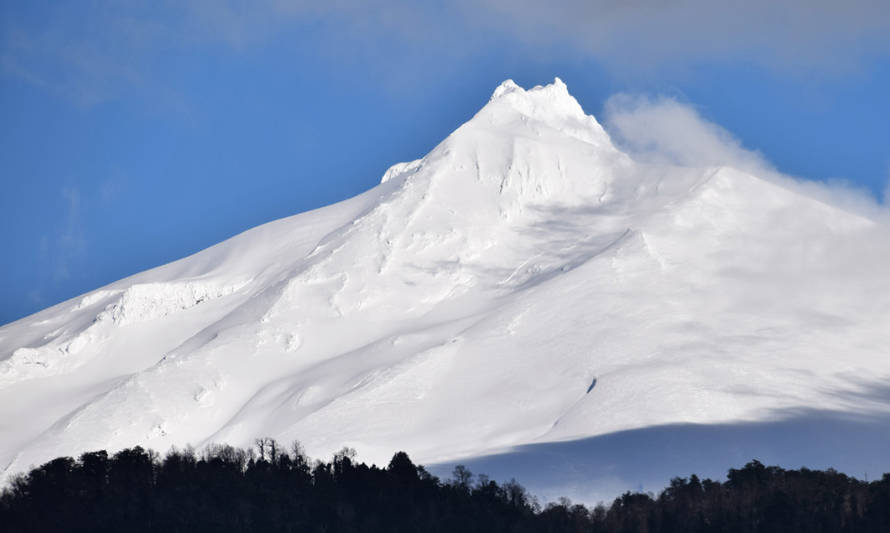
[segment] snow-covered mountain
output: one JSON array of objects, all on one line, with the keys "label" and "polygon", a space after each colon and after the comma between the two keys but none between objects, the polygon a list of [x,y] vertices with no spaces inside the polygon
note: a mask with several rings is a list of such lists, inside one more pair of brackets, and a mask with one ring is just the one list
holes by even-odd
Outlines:
[{"label": "snow-covered mountain", "polygon": [[459,461],[510,473],[540,491],[569,489],[582,497],[665,482],[668,474],[720,471],[756,456],[797,466],[890,469],[890,452],[886,451],[890,411],[890,234],[880,222],[817,200],[794,187],[725,167],[691,168],[640,163],[621,151],[559,81],[525,91],[509,80],[497,88],[486,106],[421,160],[393,165],[377,187],[344,202],[260,226],[185,259],[127,278],[0,328],[0,463],[6,476],[53,457],[141,444],[162,451],[174,445],[221,442],[247,446],[258,435],[302,442],[311,456],[326,456],[348,444],[365,460],[383,462],[402,448],[419,462],[446,465]]}]

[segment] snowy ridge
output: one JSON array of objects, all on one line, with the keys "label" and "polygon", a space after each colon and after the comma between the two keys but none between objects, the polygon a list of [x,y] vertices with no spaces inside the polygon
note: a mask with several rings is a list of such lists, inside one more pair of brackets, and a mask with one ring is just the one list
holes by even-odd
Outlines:
[{"label": "snowy ridge", "polygon": [[21,347],[16,349],[9,358],[0,362],[0,387],[30,379],[68,372],[84,363],[84,357],[76,357],[86,346],[101,344],[117,327],[165,317],[207,301],[229,295],[245,286],[247,282],[221,286],[193,281],[173,284],[159,283],[135,284],[123,291],[99,290],[84,297],[72,310],[81,311],[112,299],[93,319],[89,325],[82,329],[58,329],[44,336],[42,340],[47,342],[31,347]]},{"label": "snowy ridge", "polygon": [[884,273],[890,242],[882,225],[735,169],[660,167],[638,163],[614,146],[608,135],[558,81],[526,90],[507,80],[479,112],[422,159],[390,167],[377,187],[351,200],[261,226],[190,257],[128,278],[0,328],[0,460],[7,476],[53,456],[97,448],[116,449],[137,444],[165,450],[172,445],[224,442],[243,446],[259,435],[303,442],[310,454],[325,456],[345,445],[355,446],[363,459],[382,462],[397,448],[426,463],[477,457],[523,445],[564,441],[675,423],[716,424],[774,420],[801,408],[860,413],[890,413],[884,397],[848,394],[890,378],[890,278]]}]

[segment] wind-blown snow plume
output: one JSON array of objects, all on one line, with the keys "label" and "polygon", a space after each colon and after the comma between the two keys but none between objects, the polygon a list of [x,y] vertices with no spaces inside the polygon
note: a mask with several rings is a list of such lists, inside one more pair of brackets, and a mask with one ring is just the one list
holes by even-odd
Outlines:
[{"label": "wind-blown snow plume", "polygon": [[[707,120],[693,107],[668,97],[651,97],[640,95],[618,94],[611,97],[605,104],[605,123],[615,142],[637,160],[651,163],[693,167],[726,166],[738,169],[835,206],[889,224],[890,220],[886,198],[880,203],[869,191],[855,187],[843,179],[820,182],[797,178],[781,173],[758,152],[744,147],[741,142],[721,126]],[[890,173],[886,181],[890,187]]]}]

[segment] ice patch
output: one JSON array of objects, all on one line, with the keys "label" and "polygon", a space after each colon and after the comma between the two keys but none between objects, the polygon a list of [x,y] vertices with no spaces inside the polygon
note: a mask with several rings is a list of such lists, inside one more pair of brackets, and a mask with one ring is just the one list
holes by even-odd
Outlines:
[{"label": "ice patch", "polygon": [[423,161],[421,158],[413,161],[396,163],[389,168],[384,174],[380,183],[385,183],[396,177],[406,174],[417,172],[422,165]]},{"label": "ice patch", "polygon": [[107,306],[105,310],[96,317],[99,322],[109,320],[119,326],[160,318],[192,307],[207,301],[230,295],[247,285],[250,281],[244,281],[232,284],[218,284],[210,282],[189,281],[182,283],[151,283],[134,285],[127,289],[117,301]]},{"label": "ice patch", "polygon": [[76,367],[83,363],[73,356],[77,354],[96,339],[94,332],[89,328],[66,341],[59,343],[52,341],[44,345],[36,347],[24,347],[16,349],[9,358],[0,363],[0,388],[29,379],[54,375]]},{"label": "ice patch", "polygon": [[507,79],[498,86],[494,91],[490,99],[492,101],[501,97],[506,94],[518,91],[525,91],[520,87],[511,79]]},{"label": "ice patch", "polygon": [[98,290],[83,297],[74,309],[76,311],[80,310],[95,304],[107,298],[111,297],[120,293],[120,290]]},{"label": "ice patch", "polygon": [[33,348],[23,347],[14,351],[10,359],[0,364],[0,375],[6,375],[10,373],[17,367],[26,367],[30,366],[47,367],[49,364],[45,355],[39,350]]},{"label": "ice patch", "polygon": [[100,345],[110,336],[113,328],[160,318],[185,310],[207,301],[227,296],[247,285],[249,281],[225,284],[194,281],[176,283],[151,283],[134,285],[125,290],[100,290],[83,297],[75,309],[83,309],[119,294],[115,302],[109,304],[87,326],[80,330],[64,331],[60,328],[45,336],[46,343],[38,346],[21,347],[13,351],[11,356],[0,363],[0,389],[21,381],[66,373],[86,363],[98,352],[87,348]]}]

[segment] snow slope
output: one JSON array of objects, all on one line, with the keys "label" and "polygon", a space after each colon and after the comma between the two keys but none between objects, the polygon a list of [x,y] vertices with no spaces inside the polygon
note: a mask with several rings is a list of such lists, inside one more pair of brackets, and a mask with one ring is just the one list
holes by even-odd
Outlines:
[{"label": "snow slope", "polygon": [[[890,376],[890,237],[884,224],[813,199],[795,188],[727,168],[689,168],[642,164],[621,151],[559,81],[525,91],[509,80],[497,88],[486,106],[421,160],[394,165],[376,188],[344,202],[260,226],[185,259],[128,278],[0,328],[0,463],[6,476],[55,456],[139,444],[161,450],[177,445],[217,442],[246,445],[259,436],[301,441],[311,455],[326,456],[345,445],[356,447],[362,459],[384,463],[396,449],[406,449],[418,462],[447,464],[548,443],[575,441],[679,424],[720,425],[770,423],[808,412],[880,417],[890,413],[890,395],[880,392]],[[615,491],[651,482],[612,468]],[[890,465],[890,457],[875,451],[868,459]],[[830,467],[833,450],[821,453]]]}]

